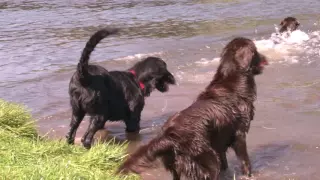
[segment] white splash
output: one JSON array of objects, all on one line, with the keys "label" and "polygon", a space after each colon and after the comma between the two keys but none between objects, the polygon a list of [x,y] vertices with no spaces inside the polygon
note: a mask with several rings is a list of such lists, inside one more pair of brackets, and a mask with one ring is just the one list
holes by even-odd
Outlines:
[{"label": "white splash", "polygon": [[[313,62],[318,60],[320,56],[320,31],[306,32],[299,30],[294,30],[296,31],[285,33],[272,33],[268,39],[254,40],[254,41],[259,51],[268,57],[270,64],[291,64],[304,63],[309,64]],[[211,59],[207,58],[203,58],[193,63],[182,66],[179,69],[175,74],[175,76],[180,82],[207,83],[212,77],[215,71],[207,71],[203,72],[203,70],[199,71],[199,68],[207,67],[212,66],[217,66],[220,61],[220,57],[215,57]],[[276,32],[278,32],[277,27],[276,28]]]},{"label": "white splash", "polygon": [[[306,49],[308,49],[310,43],[314,41],[319,42],[319,37],[320,37],[319,33],[314,32],[310,33],[306,33],[306,32],[300,30],[296,30],[292,32],[288,32],[280,34],[277,27],[275,27],[276,31],[276,33],[272,33],[269,39],[255,40],[254,41],[259,51],[264,54],[267,55],[270,60],[279,62],[283,60],[290,63],[297,63],[298,61],[296,57],[294,57],[298,54],[302,53],[306,53]],[[311,50],[308,51],[313,51],[314,46],[313,45]],[[294,59],[289,59],[292,58]]]},{"label": "white splash", "polygon": [[164,106],[161,111],[164,112],[167,108],[167,99],[165,99],[165,103]]},{"label": "white splash", "polygon": [[272,33],[270,38],[269,39],[265,39],[259,40],[254,41],[259,51],[260,50],[261,51],[266,50],[273,49],[280,52],[284,52],[287,53],[290,48],[291,47],[295,45],[300,45],[309,40],[310,38],[308,34],[300,30],[296,30],[296,31],[280,34],[276,33]]},{"label": "white splash", "polygon": [[291,32],[290,36],[287,38],[287,42],[292,43],[296,43],[300,44],[304,42],[305,41],[309,40],[310,38],[308,34],[302,31],[298,30]]}]

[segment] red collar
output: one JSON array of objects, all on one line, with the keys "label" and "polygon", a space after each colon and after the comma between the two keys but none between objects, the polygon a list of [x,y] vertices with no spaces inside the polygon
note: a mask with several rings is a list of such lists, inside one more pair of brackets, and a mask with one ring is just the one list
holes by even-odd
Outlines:
[{"label": "red collar", "polygon": [[[139,85],[142,91],[145,87],[145,86],[141,81],[139,81]],[[136,72],[133,70],[128,71],[131,73],[136,77]]]}]

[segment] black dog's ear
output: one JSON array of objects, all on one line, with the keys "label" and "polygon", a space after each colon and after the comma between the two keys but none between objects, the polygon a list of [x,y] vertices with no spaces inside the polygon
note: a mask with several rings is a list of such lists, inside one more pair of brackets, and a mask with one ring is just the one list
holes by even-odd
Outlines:
[{"label": "black dog's ear", "polygon": [[248,70],[250,67],[251,62],[253,58],[254,54],[253,50],[248,46],[245,46],[240,48],[236,51],[235,56],[235,58],[241,68],[241,69],[246,70]]}]

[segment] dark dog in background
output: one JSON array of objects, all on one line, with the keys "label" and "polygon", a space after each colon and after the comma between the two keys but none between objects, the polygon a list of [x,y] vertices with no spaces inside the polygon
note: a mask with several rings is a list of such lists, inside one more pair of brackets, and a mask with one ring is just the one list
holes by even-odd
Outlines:
[{"label": "dark dog in background", "polygon": [[281,27],[279,31],[280,33],[287,32],[291,32],[297,30],[300,25],[300,24],[296,18],[294,17],[286,17],[285,19],[281,21],[280,25]]},{"label": "dark dog in background", "polygon": [[297,30],[300,25],[296,18],[292,17],[286,17],[281,21],[280,26],[279,32],[277,32],[271,35],[271,40],[275,43],[273,44],[278,44],[282,42],[283,42],[284,39],[289,37],[291,33],[292,32],[296,30]]},{"label": "dark dog in background", "polygon": [[234,39],[226,45],[221,56],[221,62],[213,79],[211,82],[192,105],[168,119],[164,125],[160,134],[146,145],[142,146],[138,150],[128,157],[118,170],[118,173],[127,173],[132,172],[140,174],[153,164],[151,163],[157,158],[161,159],[166,169],[172,173],[174,180],[179,180],[182,176],[189,180],[215,180],[219,178],[220,169],[224,170],[228,168],[226,156],[226,152],[229,147],[233,148],[242,165],[243,174],[251,177],[251,167],[246,144],[246,134],[249,130],[250,124],[254,116],[254,107],[253,103],[256,98],[256,86],[254,76],[262,73],[264,66],[268,64],[266,59],[262,54],[258,53],[255,44],[249,39],[240,37]]},{"label": "dark dog in background", "polygon": [[155,57],[149,57],[137,63],[127,71],[108,71],[101,66],[88,64],[90,55],[96,46],[101,40],[109,35],[116,34],[118,30],[114,29],[102,29],[93,34],[87,43],[83,51],[77,67],[77,71],[72,76],[69,86],[70,101],[72,109],[72,116],[70,125],[70,129],[67,135],[67,142],[72,145],[78,128],[86,113],[90,116],[90,125],[81,140],[85,148],[90,148],[94,134],[99,130],[103,128],[107,120],[113,121],[122,120],[126,123],[126,132],[139,132],[140,128],[140,121],[141,113],[144,107],[144,97],[149,96],[154,89],[164,92],[168,91],[170,84],[175,84],[175,77],[168,71],[166,63],[162,59]]}]

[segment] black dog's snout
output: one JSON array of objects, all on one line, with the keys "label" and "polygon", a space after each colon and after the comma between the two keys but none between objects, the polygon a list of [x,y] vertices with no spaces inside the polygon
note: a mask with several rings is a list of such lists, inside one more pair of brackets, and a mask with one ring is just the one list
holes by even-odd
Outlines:
[{"label": "black dog's snout", "polygon": [[170,84],[176,84],[176,81],[173,75],[169,72],[167,72],[167,82]]}]

